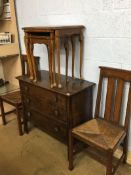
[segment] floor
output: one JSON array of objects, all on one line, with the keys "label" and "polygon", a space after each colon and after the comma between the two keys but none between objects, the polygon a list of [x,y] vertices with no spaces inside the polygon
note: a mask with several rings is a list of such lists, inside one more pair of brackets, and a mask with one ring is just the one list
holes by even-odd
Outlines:
[{"label": "floor", "polygon": [[[88,157],[86,150],[78,154],[77,155],[74,162],[75,163],[75,167],[73,171],[68,171],[67,150],[66,145],[63,144],[51,137],[45,133],[35,128],[28,134],[24,134],[23,136],[19,136],[18,134],[15,115],[10,115],[8,118],[8,124],[5,126],[0,125],[0,175],[81,175],[105,175],[105,167],[100,164],[94,160]],[[131,166],[122,164],[115,175],[131,175]]]}]

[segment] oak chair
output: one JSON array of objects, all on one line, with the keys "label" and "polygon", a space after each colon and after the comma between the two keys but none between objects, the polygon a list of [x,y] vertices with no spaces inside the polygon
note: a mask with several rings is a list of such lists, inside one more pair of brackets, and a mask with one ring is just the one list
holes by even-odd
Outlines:
[{"label": "oak chair", "polygon": [[[16,114],[17,118],[19,133],[19,135],[23,135],[22,128],[22,123],[23,123],[21,118],[22,114],[22,104],[20,90],[16,90],[18,91],[10,92],[9,92],[5,94],[0,96],[0,101],[1,113],[3,125],[6,125],[6,120],[5,116],[10,113],[15,111],[13,110],[14,111],[5,112],[4,108],[4,104],[3,103],[5,102],[15,107]],[[28,76],[29,69],[28,71],[27,56],[25,55],[21,55],[21,59],[22,71],[22,75],[26,75],[27,74]],[[39,66],[39,57],[35,57],[35,59],[37,67]]]},{"label": "oak chair", "polygon": [[[127,144],[128,140],[127,135],[128,134],[129,122],[131,115],[131,71],[105,67],[100,67],[100,77],[99,81],[97,98],[96,103],[95,118],[80,125],[71,130],[69,136],[69,169],[72,170],[73,168],[73,159],[74,139],[79,140],[83,142],[94,149],[100,152],[104,153],[106,160],[100,158],[98,153],[96,157],[94,157],[106,166],[106,175],[113,175],[118,167],[121,161],[126,162],[127,156]],[[123,146],[123,152],[120,158],[114,166],[114,153],[121,143]],[[121,122],[123,107],[123,105],[126,106],[126,112],[125,117],[123,122]],[[103,96],[103,92],[105,92],[106,96],[105,101],[105,107],[101,105]],[[101,117],[101,109],[106,109],[103,112],[103,117]],[[125,92],[128,93],[128,99],[125,98]],[[102,91],[105,86],[107,91]],[[104,85],[106,81],[107,78],[107,86]]]}]

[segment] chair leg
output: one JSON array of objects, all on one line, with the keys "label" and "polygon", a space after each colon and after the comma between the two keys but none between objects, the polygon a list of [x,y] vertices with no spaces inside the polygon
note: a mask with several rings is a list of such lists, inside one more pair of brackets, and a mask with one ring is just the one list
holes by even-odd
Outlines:
[{"label": "chair leg", "polygon": [[[29,117],[26,115],[28,115],[25,111],[24,106],[23,104],[22,112],[23,118],[24,132],[28,134],[29,132],[28,127],[28,123],[27,122],[29,121]],[[30,114],[30,113],[29,112],[29,114]],[[28,118],[27,119],[27,117],[28,117]]]},{"label": "chair leg", "polygon": [[22,124],[20,115],[19,111],[19,107],[17,105],[16,110],[17,120],[18,124],[19,134],[20,136],[23,135],[22,128]]},{"label": "chair leg", "polygon": [[112,175],[112,171],[113,167],[112,168],[113,158],[113,153],[110,149],[108,152],[108,156],[107,159],[108,157],[106,171],[106,175]]},{"label": "chair leg", "polygon": [[70,130],[69,137],[69,170],[72,170],[73,168],[73,139],[74,139],[72,135],[72,133]]},{"label": "chair leg", "polygon": [[4,109],[3,100],[1,98],[0,101],[1,113],[3,125],[6,125],[5,114]]},{"label": "chair leg", "polygon": [[123,151],[124,156],[123,163],[126,163],[127,159],[127,144],[128,146],[127,139],[127,135],[124,140]]}]

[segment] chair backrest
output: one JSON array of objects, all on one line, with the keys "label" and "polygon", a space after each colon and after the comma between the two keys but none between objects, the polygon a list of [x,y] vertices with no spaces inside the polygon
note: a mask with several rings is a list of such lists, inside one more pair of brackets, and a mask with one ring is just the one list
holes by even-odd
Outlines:
[{"label": "chair backrest", "polygon": [[[123,109],[123,105],[125,98],[125,88],[128,92],[127,93],[126,110],[125,119],[123,124],[126,129],[128,128],[130,116],[131,116],[131,71],[124,70],[120,69],[104,67],[100,67],[100,75],[98,87],[98,91],[96,103],[95,117],[99,117],[100,115],[101,99],[102,101],[103,86],[104,80],[107,79],[107,87],[105,101],[104,106],[101,106],[105,109],[104,112],[104,119],[113,121],[119,125],[120,124],[121,114]],[[128,86],[128,89],[124,87]]]},{"label": "chair backrest", "polygon": [[[29,75],[29,71],[27,59],[27,55],[22,54],[21,57],[22,73],[22,75],[27,75],[25,74]],[[39,69],[40,61],[40,57],[36,56],[34,56],[34,57],[36,64],[37,72]]]}]

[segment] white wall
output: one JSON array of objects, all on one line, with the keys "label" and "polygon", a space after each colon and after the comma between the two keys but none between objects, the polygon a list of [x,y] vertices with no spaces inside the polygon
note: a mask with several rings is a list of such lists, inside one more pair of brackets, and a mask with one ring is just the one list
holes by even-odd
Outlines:
[{"label": "white wall", "polygon": [[[29,0],[16,0],[20,34],[21,36],[21,41],[22,51],[24,52],[23,36],[23,32],[20,28],[27,26],[33,26],[56,25],[66,25],[81,24],[86,27],[85,34],[85,39],[84,62],[84,78],[97,83],[99,74],[98,66],[102,65],[115,67],[127,69],[131,69],[131,0],[63,0]],[[40,46],[35,49],[36,54],[40,55],[42,57],[41,62],[41,67],[47,70],[47,57],[46,50],[44,46]],[[62,71],[64,71],[64,63],[65,62],[61,63]],[[60,55],[64,56],[64,51],[62,51]],[[76,75],[78,75],[78,70],[76,70]],[[130,151],[131,149],[131,142],[130,144]],[[78,65],[75,66],[78,67]]]}]

